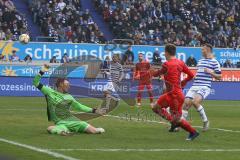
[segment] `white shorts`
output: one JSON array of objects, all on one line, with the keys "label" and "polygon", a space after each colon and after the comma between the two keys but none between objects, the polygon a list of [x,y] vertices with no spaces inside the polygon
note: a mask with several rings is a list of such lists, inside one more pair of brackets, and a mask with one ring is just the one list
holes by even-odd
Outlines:
[{"label": "white shorts", "polygon": [[188,98],[193,99],[197,94],[202,96],[203,100],[204,99],[210,94],[211,90],[209,87],[203,86],[192,86],[187,93],[185,97],[186,98]]},{"label": "white shorts", "polygon": [[104,87],[104,91],[115,92],[116,92],[116,90],[117,88],[115,87],[119,87],[115,84],[117,83],[112,82],[108,82]]}]

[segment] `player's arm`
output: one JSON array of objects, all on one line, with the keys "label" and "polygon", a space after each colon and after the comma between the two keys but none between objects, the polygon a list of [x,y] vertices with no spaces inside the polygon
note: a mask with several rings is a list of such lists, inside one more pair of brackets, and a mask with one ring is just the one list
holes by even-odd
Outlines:
[{"label": "player's arm", "polygon": [[121,82],[124,77],[124,74],[122,64],[120,68],[120,73],[119,82]]},{"label": "player's arm", "polygon": [[139,79],[138,74],[139,76],[139,69],[137,64],[136,63],[133,73],[134,73],[133,76],[133,80]]},{"label": "player's arm", "polygon": [[81,111],[87,113],[93,113],[100,114],[104,114],[103,110],[98,109],[94,108],[91,108],[84,105],[80,103],[76,100],[73,98],[73,103],[72,101],[71,107],[72,107],[78,111]]},{"label": "player's arm", "polygon": [[158,70],[152,70],[150,71],[152,76],[154,77],[158,77],[162,75],[167,73],[168,69],[166,64],[165,62],[162,66],[162,68]]},{"label": "player's arm", "polygon": [[73,100],[73,101],[71,105],[73,108],[79,111],[90,113],[94,113],[94,109],[86,106],[80,103],[74,99]]},{"label": "player's arm", "polygon": [[211,76],[217,80],[221,80],[222,76],[221,72],[217,72],[217,73],[209,69],[205,68],[205,72],[209,73]]},{"label": "player's arm", "polygon": [[149,79],[152,79],[151,70],[152,67],[150,63],[148,63],[148,68],[147,75],[149,76],[150,75]]},{"label": "player's arm", "polygon": [[39,74],[36,75],[33,80],[33,85],[37,88],[45,95],[46,95],[52,91],[52,89],[43,85],[40,81],[41,81],[41,79],[45,72],[47,72],[49,68],[49,66],[45,65],[44,65],[40,71]]},{"label": "player's arm", "polygon": [[110,74],[110,73],[109,69],[104,69],[104,73],[109,76]]},{"label": "player's arm", "polygon": [[187,83],[189,81],[193,79],[194,77],[194,75],[191,71],[186,65],[186,64],[183,63],[183,73],[184,73],[188,76],[186,78],[181,81],[181,86],[184,87]]},{"label": "player's arm", "polygon": [[213,70],[206,68],[205,67],[204,71],[210,74],[211,76],[217,80],[221,80],[222,76],[220,65],[219,62],[218,65],[213,69],[215,70]]}]

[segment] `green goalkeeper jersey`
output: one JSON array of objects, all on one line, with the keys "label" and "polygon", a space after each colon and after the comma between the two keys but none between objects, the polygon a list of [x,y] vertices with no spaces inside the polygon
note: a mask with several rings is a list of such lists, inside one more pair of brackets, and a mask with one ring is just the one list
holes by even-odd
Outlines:
[{"label": "green goalkeeper jersey", "polygon": [[93,112],[93,109],[81,104],[73,98],[70,94],[66,93],[62,93],[55,90],[49,87],[45,86],[40,83],[41,77],[42,77],[41,74],[37,74],[39,75],[36,75],[33,81],[34,86],[36,87],[45,95],[47,103],[47,111],[48,119],[49,121],[53,121],[55,124],[62,120],[65,121],[73,121],[80,120],[74,116],[70,113],[70,108],[72,107],[78,111],[87,112]]}]

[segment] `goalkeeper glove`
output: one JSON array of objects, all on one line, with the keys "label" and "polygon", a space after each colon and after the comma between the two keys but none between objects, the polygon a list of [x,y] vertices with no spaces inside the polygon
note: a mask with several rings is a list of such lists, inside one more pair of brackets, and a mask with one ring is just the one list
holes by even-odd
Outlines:
[{"label": "goalkeeper glove", "polygon": [[102,108],[94,108],[92,112],[97,114],[102,115],[106,114],[106,109]]},{"label": "goalkeeper glove", "polygon": [[43,67],[42,65],[41,71],[44,72],[48,72],[48,71],[50,67],[50,66],[46,64],[45,63]]},{"label": "goalkeeper glove", "polygon": [[41,76],[46,72],[49,70],[50,66],[46,64],[44,64],[44,67],[43,65],[39,73]]}]

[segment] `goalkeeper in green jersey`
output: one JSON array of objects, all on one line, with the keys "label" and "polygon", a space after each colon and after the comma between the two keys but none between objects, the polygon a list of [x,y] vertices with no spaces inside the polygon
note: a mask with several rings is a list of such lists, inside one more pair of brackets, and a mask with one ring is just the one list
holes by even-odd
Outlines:
[{"label": "goalkeeper in green jersey", "polygon": [[83,112],[100,114],[104,114],[102,110],[100,109],[93,109],[81,104],[72,97],[68,92],[69,88],[70,88],[69,81],[64,78],[58,78],[56,82],[56,85],[57,89],[55,90],[40,83],[41,77],[42,77],[44,73],[48,71],[49,67],[48,65],[44,65],[38,75],[36,75],[33,81],[34,86],[36,87],[45,95],[47,103],[47,109],[48,121],[52,121],[56,124],[51,126],[50,125],[47,129],[47,130],[50,134],[69,135],[73,133],[87,133],[94,134],[101,133],[105,132],[103,128],[96,128],[89,124],[83,121],[81,121],[70,113],[70,109],[71,107],[79,111]]}]

